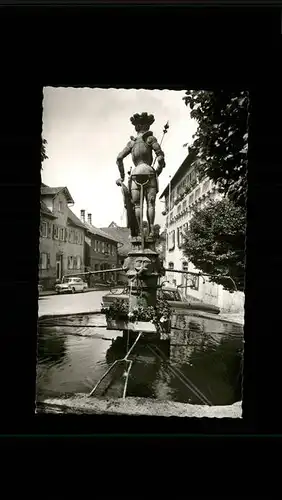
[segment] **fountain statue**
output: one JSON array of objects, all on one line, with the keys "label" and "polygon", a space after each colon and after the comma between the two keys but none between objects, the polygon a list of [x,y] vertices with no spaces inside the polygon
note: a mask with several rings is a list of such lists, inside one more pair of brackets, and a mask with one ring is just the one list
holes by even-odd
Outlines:
[{"label": "fountain statue", "polygon": [[[123,267],[127,274],[130,285],[130,293],[129,310],[137,306],[147,307],[156,305],[157,289],[159,277],[164,274],[163,267],[155,247],[155,238],[153,230],[155,215],[156,196],[158,192],[158,178],[165,166],[165,157],[160,145],[149,128],[155,120],[153,115],[144,112],[140,114],[134,114],[130,120],[137,133],[136,137],[131,137],[129,142],[117,157],[117,161],[120,177],[116,182],[122,189],[124,204],[127,214],[127,225],[130,229],[132,248],[125,260]],[[134,166],[129,173],[128,187],[124,184],[125,172],[123,161],[130,153]],[[144,201],[146,201],[147,211],[148,232],[145,238],[144,234],[143,213]],[[153,159],[153,152],[158,163],[155,170]],[[164,128],[163,134],[167,133],[168,123]]]},{"label": "fountain statue", "polygon": [[[116,181],[117,185],[122,187],[124,203],[127,213],[127,224],[131,231],[131,236],[142,239],[143,219],[143,210],[144,200],[146,200],[147,210],[148,232],[149,239],[153,237],[153,228],[155,217],[155,212],[156,196],[158,192],[158,177],[165,166],[165,161],[164,154],[157,140],[149,129],[152,124],[155,120],[153,115],[148,115],[148,113],[134,114],[130,119],[137,133],[137,137],[131,137],[127,145],[117,157],[117,163],[120,175],[120,178]],[[134,166],[129,173],[128,187],[124,185],[125,172],[123,160],[131,153]],[[153,161],[153,150],[158,161],[158,166],[154,170]],[[168,123],[163,132],[166,133],[168,127]]]}]

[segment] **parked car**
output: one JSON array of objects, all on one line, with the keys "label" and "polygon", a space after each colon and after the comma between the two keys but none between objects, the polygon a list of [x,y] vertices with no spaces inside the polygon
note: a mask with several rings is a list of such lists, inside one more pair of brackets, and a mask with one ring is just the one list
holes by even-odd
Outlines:
[{"label": "parked car", "polygon": [[[192,296],[184,297],[178,288],[174,286],[169,285],[165,285],[157,290],[157,294],[158,298],[166,300],[172,309],[192,310],[196,310],[203,311],[216,314],[220,314],[220,309],[216,306],[200,301],[202,300],[197,299]],[[111,305],[118,300],[124,300],[128,302],[129,298],[128,294],[109,293],[102,297],[103,306],[107,307]]]},{"label": "parked car", "polygon": [[66,293],[85,292],[88,288],[88,284],[85,282],[80,278],[71,277],[69,278],[64,278],[62,282],[62,283],[55,285],[55,289],[58,294],[62,293]]}]

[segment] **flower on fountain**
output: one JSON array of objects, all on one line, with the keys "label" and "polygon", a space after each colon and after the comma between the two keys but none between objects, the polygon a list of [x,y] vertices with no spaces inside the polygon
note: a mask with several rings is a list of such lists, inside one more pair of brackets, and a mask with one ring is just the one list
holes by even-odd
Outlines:
[{"label": "flower on fountain", "polygon": [[128,314],[128,318],[130,318],[134,317],[134,314],[131,310]]}]

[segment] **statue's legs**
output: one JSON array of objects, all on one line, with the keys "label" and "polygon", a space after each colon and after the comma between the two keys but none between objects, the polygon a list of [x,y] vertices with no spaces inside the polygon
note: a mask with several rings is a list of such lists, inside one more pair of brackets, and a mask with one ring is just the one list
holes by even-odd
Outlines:
[{"label": "statue's legs", "polygon": [[155,217],[155,207],[157,190],[156,187],[150,187],[146,189],[145,194],[147,209],[148,230],[149,235],[152,236]]},{"label": "statue's legs", "polygon": [[140,190],[138,189],[132,189],[131,192],[131,196],[134,207],[136,219],[137,220],[139,231],[141,226],[140,221],[140,199]]}]

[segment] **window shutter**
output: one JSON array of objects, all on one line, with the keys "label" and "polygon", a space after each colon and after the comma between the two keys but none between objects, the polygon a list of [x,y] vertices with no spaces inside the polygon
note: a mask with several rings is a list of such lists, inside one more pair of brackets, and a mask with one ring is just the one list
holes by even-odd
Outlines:
[{"label": "window shutter", "polygon": [[70,269],[70,257],[68,257],[68,269]]},{"label": "window shutter", "polygon": [[179,249],[180,247],[180,228],[177,228],[177,243]]},{"label": "window shutter", "polygon": [[48,252],[47,257],[47,266],[46,266],[48,270],[50,267],[50,255]]},{"label": "window shutter", "polygon": [[39,268],[42,269],[42,255],[40,252],[39,259]]},{"label": "window shutter", "polygon": [[49,221],[48,223],[47,228],[47,234],[48,238],[50,238],[52,234],[52,225]]},{"label": "window shutter", "polygon": [[67,232],[67,228],[64,228],[64,241],[67,242],[67,236],[68,236]]}]

